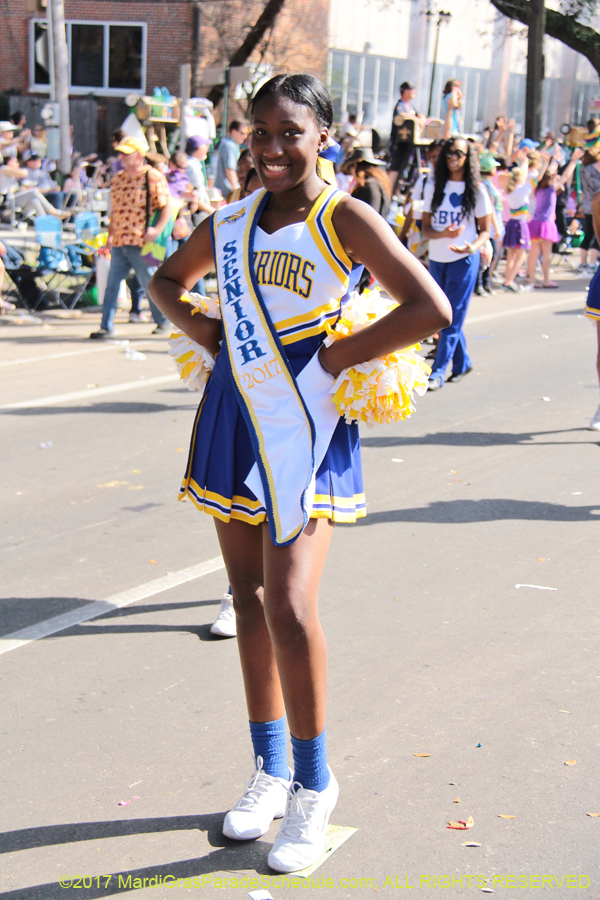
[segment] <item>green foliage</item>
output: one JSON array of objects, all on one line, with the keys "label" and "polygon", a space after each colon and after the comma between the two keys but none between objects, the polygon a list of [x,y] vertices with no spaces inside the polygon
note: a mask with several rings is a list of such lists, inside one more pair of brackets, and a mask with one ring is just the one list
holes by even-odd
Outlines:
[{"label": "green foliage", "polygon": [[600,0],[562,0],[560,7],[560,11],[564,14],[580,20],[584,22],[590,22],[592,18],[600,9]]}]

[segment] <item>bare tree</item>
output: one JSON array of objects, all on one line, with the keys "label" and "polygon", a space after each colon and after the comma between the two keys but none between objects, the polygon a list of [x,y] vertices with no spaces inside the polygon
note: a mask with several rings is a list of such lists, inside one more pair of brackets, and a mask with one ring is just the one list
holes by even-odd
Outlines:
[{"label": "bare tree", "polygon": [[[218,36],[223,56],[231,67],[244,65],[257,48],[263,43],[269,39],[267,35],[272,31],[277,18],[284,6],[286,0],[267,0],[265,5],[257,20],[250,27],[241,43],[233,51],[227,40],[227,35],[231,30],[221,26],[221,21],[226,14],[222,7],[217,10],[218,15],[208,14],[203,10],[205,16],[209,17]],[[208,97],[216,107],[223,98],[223,85],[217,85],[209,92]],[[262,50],[262,57],[266,51],[266,46]]]},{"label": "bare tree", "polygon": [[[600,77],[600,34],[589,23],[594,15],[600,8],[599,0],[567,0],[561,4],[561,11],[545,7],[545,33],[568,46],[588,59]],[[494,7],[503,15],[510,19],[529,25],[535,7],[531,0],[490,0]]]}]

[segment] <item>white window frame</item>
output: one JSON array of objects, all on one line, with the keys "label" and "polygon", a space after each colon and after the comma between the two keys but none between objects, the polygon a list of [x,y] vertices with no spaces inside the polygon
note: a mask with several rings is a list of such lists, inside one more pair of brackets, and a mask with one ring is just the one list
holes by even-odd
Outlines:
[{"label": "white window frame", "polygon": [[[147,39],[147,23],[139,21],[119,21],[68,19],[66,23],[69,64],[69,95],[89,96],[91,94],[98,96],[113,97],[123,97],[136,92],[144,95],[146,91]],[[141,86],[137,88],[108,88],[109,68],[109,26],[142,27],[142,51]],[[104,48],[103,75],[104,85],[100,87],[93,87],[71,86],[71,25],[99,25],[104,27]],[[47,23],[47,19],[42,17],[29,19],[29,92],[40,93],[50,93],[50,85],[36,84],[34,80],[35,67],[34,50],[34,34],[35,24]]]}]

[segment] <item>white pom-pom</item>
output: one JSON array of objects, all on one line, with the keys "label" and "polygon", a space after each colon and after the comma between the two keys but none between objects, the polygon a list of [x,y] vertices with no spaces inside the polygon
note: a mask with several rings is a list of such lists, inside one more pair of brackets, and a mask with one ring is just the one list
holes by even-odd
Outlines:
[{"label": "white pom-pom", "polygon": [[[168,352],[174,360],[179,372],[180,378],[189,389],[203,392],[209,375],[214,366],[215,359],[206,348],[197,343],[186,334],[181,332],[173,332],[170,337],[168,343]],[[216,318],[221,319],[221,311],[217,297],[206,297],[194,292],[187,292],[180,297],[180,301],[190,303],[194,308],[192,316],[199,312],[210,318]]]},{"label": "white pom-pom", "polygon": [[[344,369],[337,378],[331,390],[336,407],[347,422],[362,421],[370,427],[376,424],[389,423],[404,419],[414,413],[413,394],[422,395],[426,392],[430,368],[415,351],[419,349],[419,344],[409,348]],[[397,306],[396,301],[383,299],[377,289],[360,295],[353,292],[338,321],[325,342],[328,347],[334,340],[343,338],[359,331],[386,315]]]}]

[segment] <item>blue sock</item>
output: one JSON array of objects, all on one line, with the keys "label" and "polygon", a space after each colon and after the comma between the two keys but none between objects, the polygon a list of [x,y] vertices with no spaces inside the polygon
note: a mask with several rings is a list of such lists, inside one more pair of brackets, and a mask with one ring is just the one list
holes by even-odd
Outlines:
[{"label": "blue sock", "polygon": [[291,735],[294,765],[294,780],[300,783],[304,788],[319,792],[326,789],[330,780],[330,773],[327,765],[326,732],[326,727],[320,735],[310,740],[300,740]]},{"label": "blue sock", "polygon": [[287,760],[287,746],[286,723],[285,716],[280,719],[263,723],[257,723],[250,721],[250,729],[255,758],[261,756],[263,760],[263,770],[271,776],[289,779],[289,768]]}]

